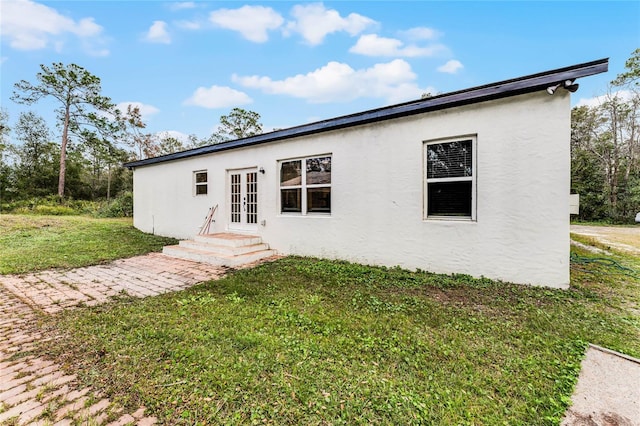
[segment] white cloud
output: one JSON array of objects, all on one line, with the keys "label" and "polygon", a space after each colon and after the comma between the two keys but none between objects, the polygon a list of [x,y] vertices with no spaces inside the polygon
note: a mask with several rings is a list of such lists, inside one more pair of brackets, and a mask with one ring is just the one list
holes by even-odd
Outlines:
[{"label": "white cloud", "polygon": [[322,43],[326,35],[340,31],[344,31],[353,36],[362,32],[367,28],[378,23],[375,21],[362,15],[352,13],[345,17],[341,17],[338,11],[326,9],[322,3],[311,3],[313,4],[298,5],[294,6],[290,14],[296,19],[287,23],[285,34],[298,33],[311,45],[317,45]]},{"label": "white cloud", "polygon": [[460,61],[456,60],[450,60],[443,65],[436,69],[440,72],[446,73],[453,74],[457,73],[457,71],[463,68],[463,64]]},{"label": "white cloud", "polygon": [[100,34],[102,31],[102,27],[95,23],[94,18],[84,18],[79,21],[75,27],[69,30],[80,37],[89,37]]},{"label": "white cloud", "polygon": [[416,27],[405,31],[401,31],[400,34],[405,38],[412,40],[432,40],[436,39],[441,36],[441,33],[437,30],[426,27]]},{"label": "white cloud", "polygon": [[266,93],[286,95],[298,98],[302,98],[314,103],[335,102],[345,102],[364,97],[385,99],[389,102],[397,102],[420,97],[421,93],[428,91],[435,92],[434,88],[420,89],[415,82],[417,76],[412,70],[410,65],[402,59],[397,59],[387,63],[380,63],[365,69],[355,70],[347,64],[336,62],[330,62],[324,66],[306,74],[301,74],[281,80],[276,80],[263,76],[241,76],[233,75],[233,81],[250,88],[259,89]]},{"label": "white cloud", "polygon": [[630,101],[633,97],[633,93],[628,90],[623,90],[595,97],[589,98],[581,98],[576,105],[577,107],[584,106],[593,107],[597,107],[610,100],[614,98],[618,98],[618,100],[625,102]]},{"label": "white cloud", "polygon": [[71,34],[83,41],[82,45],[89,53],[100,52],[97,54],[103,56],[109,52],[105,49],[95,50],[95,45],[105,44],[102,38],[103,27],[97,24],[92,17],[83,18],[78,21],[60,14],[53,8],[28,0],[14,0],[10,1],[2,1],[2,14],[0,14],[0,36],[9,40],[9,45],[13,48],[19,50],[34,50],[43,49],[52,46],[58,51],[64,46],[65,36]]},{"label": "white cloud", "polygon": [[407,57],[430,56],[447,49],[440,44],[426,47],[420,47],[413,45],[403,46],[403,41],[392,38],[381,37],[375,34],[367,34],[360,37],[355,45],[349,49],[350,52],[368,56]]},{"label": "white cloud", "polygon": [[116,107],[122,114],[126,115],[129,104],[133,108],[139,108],[142,121],[146,121],[152,116],[158,113],[160,110],[154,106],[135,101],[125,101],[117,104]]},{"label": "white cloud", "polygon": [[156,43],[171,44],[171,38],[167,30],[167,23],[163,21],[158,20],[153,22],[153,23],[145,36],[145,40],[149,42]]},{"label": "white cloud", "polygon": [[180,20],[181,21],[176,21],[174,24],[179,28],[187,30],[196,30],[200,29],[203,26],[201,22],[196,21]]},{"label": "white cloud", "polygon": [[284,20],[281,15],[269,7],[259,6],[250,6],[246,5],[238,9],[220,9],[210,13],[209,20],[214,24],[222,28],[233,30],[241,33],[245,39],[258,43],[262,43],[268,41],[268,31],[277,29],[283,24]]},{"label": "white cloud", "polygon": [[184,105],[192,105],[212,109],[219,108],[234,107],[247,104],[254,102],[248,95],[243,92],[227,87],[214,85],[209,88],[201,87],[197,88],[191,97],[184,101]]},{"label": "white cloud", "polygon": [[169,7],[170,10],[175,11],[183,10],[188,9],[192,9],[196,7],[195,3],[191,1],[187,1],[189,2],[175,2],[170,4]]}]

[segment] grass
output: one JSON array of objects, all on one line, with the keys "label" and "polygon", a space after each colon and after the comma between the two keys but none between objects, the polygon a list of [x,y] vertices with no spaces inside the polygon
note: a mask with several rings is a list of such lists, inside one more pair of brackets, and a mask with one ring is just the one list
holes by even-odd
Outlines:
[{"label": "grass", "polygon": [[78,216],[31,216],[1,214],[0,219],[0,274],[8,274],[23,273],[50,268],[64,268],[84,266],[160,250],[162,246],[173,243],[174,239],[163,238],[143,233],[133,228],[131,219],[100,219]]},{"label": "grass", "polygon": [[[124,299],[112,304],[70,311],[58,319],[57,328],[68,337],[48,343],[42,349],[75,366],[82,380],[132,408],[144,405],[165,424],[470,424],[558,424],[569,403],[587,341],[640,357],[640,280],[628,271],[599,260],[587,252],[577,251],[582,261],[572,272],[572,289],[566,291],[527,287],[458,275],[449,276],[315,259],[292,257],[233,273],[218,281],[206,283],[182,292],[142,300]],[[618,264],[640,271],[640,259],[622,255],[614,257]]]},{"label": "grass", "polygon": [[[566,291],[520,286],[461,275],[442,275],[316,259],[291,257],[250,269],[236,271],[221,280],[201,284],[186,291],[141,300],[123,297],[107,305],[71,310],[49,319],[42,329],[61,337],[42,343],[38,350],[73,368],[82,382],[135,412],[142,404],[164,424],[395,424],[492,425],[557,424],[568,406],[588,341],[638,357],[640,353],[640,259],[627,254],[597,255],[576,249],[572,269],[572,288]],[[51,267],[81,266],[155,250],[171,241],[137,232],[127,220],[1,215],[0,220],[0,273],[19,273]],[[576,237],[585,243],[596,244],[591,239]]]}]

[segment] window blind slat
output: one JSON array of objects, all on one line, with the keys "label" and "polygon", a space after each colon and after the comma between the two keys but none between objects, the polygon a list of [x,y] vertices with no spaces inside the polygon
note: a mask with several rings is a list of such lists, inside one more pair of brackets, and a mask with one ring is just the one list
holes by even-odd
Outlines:
[{"label": "window blind slat", "polygon": [[445,143],[433,144],[427,146],[427,178],[448,178],[472,176],[473,172],[472,161],[472,140],[458,141]]}]

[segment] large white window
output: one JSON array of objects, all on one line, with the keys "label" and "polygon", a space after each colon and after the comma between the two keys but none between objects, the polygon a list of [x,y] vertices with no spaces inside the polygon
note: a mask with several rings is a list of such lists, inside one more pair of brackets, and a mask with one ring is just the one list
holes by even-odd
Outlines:
[{"label": "large white window", "polygon": [[207,195],[208,191],[208,172],[205,170],[201,171],[197,171],[193,172],[194,191],[193,192],[195,196],[203,195]]},{"label": "large white window", "polygon": [[476,186],[476,172],[475,168],[476,148],[476,137],[463,137],[454,139],[425,142],[425,194],[424,198],[425,206],[424,210],[426,218],[467,219],[475,220],[476,216],[475,200]]},{"label": "large white window", "polygon": [[325,155],[280,161],[280,197],[281,213],[317,214],[326,214],[331,213],[331,155]]}]

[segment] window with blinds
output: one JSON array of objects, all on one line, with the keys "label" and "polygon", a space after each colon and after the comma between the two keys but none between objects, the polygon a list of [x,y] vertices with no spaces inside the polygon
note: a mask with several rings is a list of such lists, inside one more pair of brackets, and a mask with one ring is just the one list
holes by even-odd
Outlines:
[{"label": "window with blinds", "polygon": [[462,218],[475,219],[474,203],[475,185],[475,167],[474,162],[475,138],[463,138],[457,140],[430,142],[425,143],[426,167],[426,179],[425,210],[427,218]]}]

